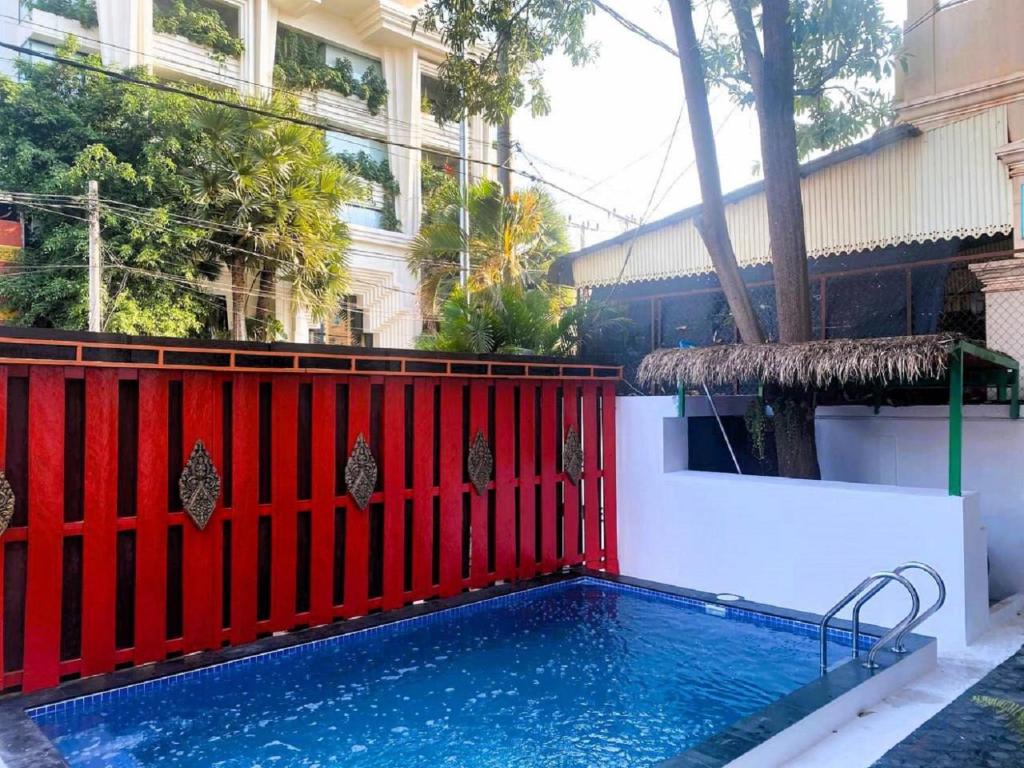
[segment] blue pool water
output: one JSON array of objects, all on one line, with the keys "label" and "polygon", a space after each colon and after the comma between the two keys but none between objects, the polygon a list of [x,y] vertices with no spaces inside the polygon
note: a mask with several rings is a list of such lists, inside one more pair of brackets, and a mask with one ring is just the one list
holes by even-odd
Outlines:
[{"label": "blue pool water", "polygon": [[[564,583],[389,627],[177,677],[31,714],[74,768],[395,768],[535,768],[605,768],[650,765],[686,749],[817,677],[818,641],[810,633],[774,623],[722,617],[699,606],[653,593],[588,580]],[[845,652],[836,646],[833,659]]]}]

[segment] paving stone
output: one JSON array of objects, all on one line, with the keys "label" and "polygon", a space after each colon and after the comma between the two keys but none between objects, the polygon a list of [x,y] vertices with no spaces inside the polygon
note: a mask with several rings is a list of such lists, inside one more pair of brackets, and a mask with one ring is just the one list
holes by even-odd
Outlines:
[{"label": "paving stone", "polygon": [[985,696],[1012,701],[1024,707],[1024,649],[1022,649],[924,724],[874,764],[874,768],[1024,768],[1024,724],[1015,725],[1008,717],[975,702],[974,697]]}]

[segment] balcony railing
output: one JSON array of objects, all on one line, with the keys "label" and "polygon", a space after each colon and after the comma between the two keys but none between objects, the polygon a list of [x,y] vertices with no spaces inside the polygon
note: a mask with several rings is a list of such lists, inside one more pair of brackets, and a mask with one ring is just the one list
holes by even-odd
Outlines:
[{"label": "balcony railing", "polygon": [[376,115],[371,114],[365,102],[354,96],[344,96],[328,89],[314,92],[304,92],[299,94],[299,107],[302,112],[320,117],[341,128],[350,127],[372,132],[383,137],[387,135],[387,114],[383,109]]},{"label": "balcony railing", "polygon": [[221,57],[214,54],[207,48],[178,35],[154,32],[155,69],[185,77],[189,79],[211,83],[235,89],[240,88],[242,75],[240,60],[234,57]]},{"label": "balcony railing", "polygon": [[457,153],[460,148],[460,129],[457,123],[446,123],[441,127],[432,115],[424,113],[421,119],[421,142],[424,147],[429,148],[441,149]]}]

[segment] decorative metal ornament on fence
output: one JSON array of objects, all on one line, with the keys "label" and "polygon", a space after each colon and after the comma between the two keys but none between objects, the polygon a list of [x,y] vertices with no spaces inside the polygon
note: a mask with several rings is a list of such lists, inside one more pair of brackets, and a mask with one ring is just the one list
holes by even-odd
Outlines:
[{"label": "decorative metal ornament on fence", "polygon": [[567,432],[563,445],[563,469],[566,474],[573,484],[578,484],[582,475],[583,465],[583,451],[579,435],[574,426],[570,426]]},{"label": "decorative metal ornament on fence", "polygon": [[468,458],[468,471],[470,479],[478,494],[483,495],[491,478],[493,469],[493,457],[487,441],[480,429],[476,435],[470,447]]},{"label": "decorative metal ornament on fence", "polygon": [[0,471],[0,535],[2,535],[8,528],[13,518],[15,506],[15,497],[12,489],[3,471]]},{"label": "decorative metal ornament on fence", "polygon": [[376,487],[378,468],[371,451],[362,433],[359,433],[345,469],[345,478],[348,490],[360,510],[365,510]]},{"label": "decorative metal ornament on fence", "polygon": [[179,492],[185,511],[200,530],[204,530],[213,514],[221,486],[221,480],[211,457],[201,440],[197,440],[179,479]]}]

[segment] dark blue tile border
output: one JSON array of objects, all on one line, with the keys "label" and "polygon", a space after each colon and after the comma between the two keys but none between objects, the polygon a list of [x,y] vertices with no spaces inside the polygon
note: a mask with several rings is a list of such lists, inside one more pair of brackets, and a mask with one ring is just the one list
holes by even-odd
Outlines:
[{"label": "dark blue tile border", "polygon": [[[0,759],[10,768],[66,768],[67,763],[34,722],[31,716],[55,717],[63,711],[81,708],[94,697],[125,697],[135,685],[146,689],[170,684],[183,675],[211,675],[227,664],[249,664],[266,655],[298,653],[352,635],[394,630],[394,626],[445,620],[452,615],[523,597],[560,585],[578,581],[613,584],[620,589],[675,600],[692,607],[712,609],[727,618],[818,636],[818,616],[745,601],[725,602],[710,594],[646,581],[580,569],[515,584],[501,585],[383,613],[289,634],[270,637],[246,645],[195,654],[167,661],[70,682],[49,690],[0,698]],[[694,748],[663,763],[666,768],[715,768],[722,766],[869,678],[873,674],[860,665],[847,662],[830,670],[828,674],[728,728]],[[850,642],[849,624],[839,621],[828,633],[835,640]],[[885,630],[866,624],[862,647],[866,648]],[[906,642],[911,653],[934,641],[913,635]],[[884,653],[879,657],[885,667],[909,656]]]}]

